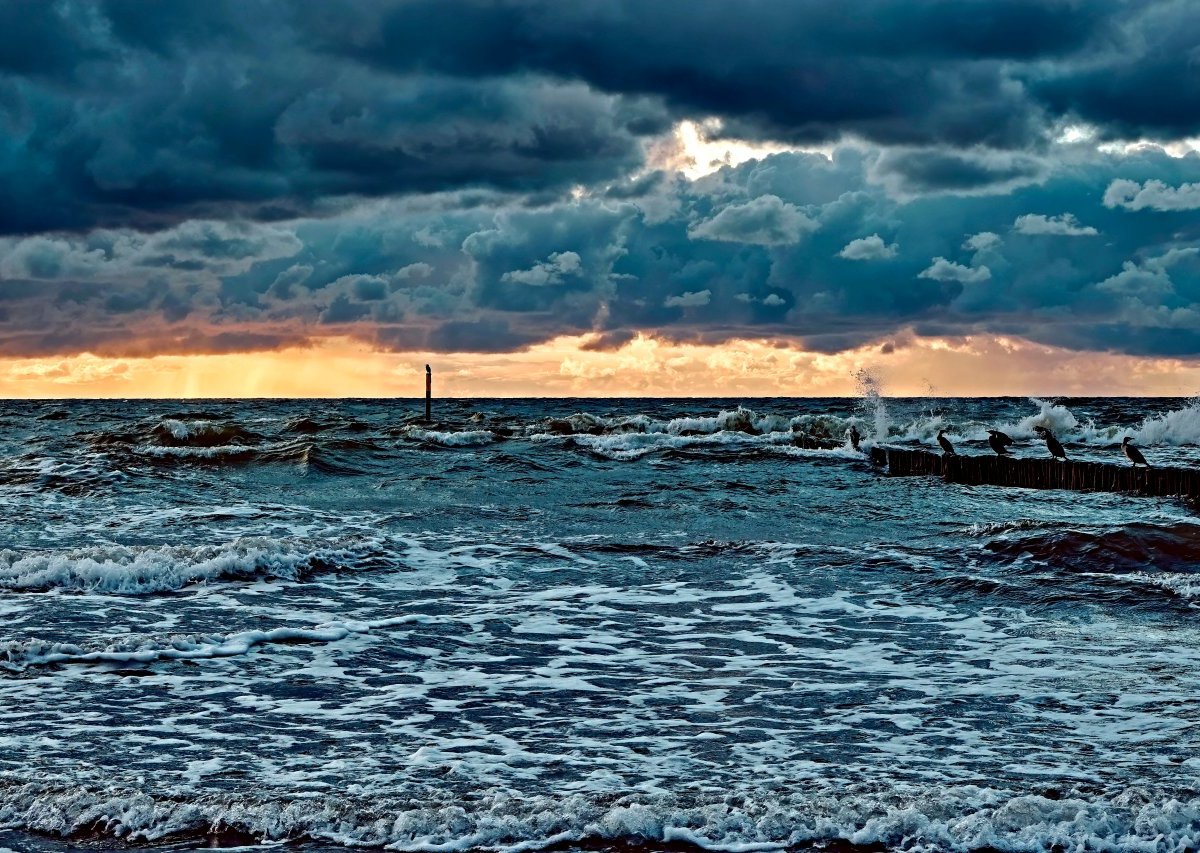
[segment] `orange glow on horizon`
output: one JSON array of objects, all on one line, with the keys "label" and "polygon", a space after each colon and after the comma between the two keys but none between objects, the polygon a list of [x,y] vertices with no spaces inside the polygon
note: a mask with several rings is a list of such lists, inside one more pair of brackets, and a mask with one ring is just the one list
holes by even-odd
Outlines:
[{"label": "orange glow on horizon", "polygon": [[348,338],[324,339],[308,347],[253,353],[115,358],[81,355],[32,359],[0,359],[0,398],[423,397],[425,363],[433,364],[435,397],[689,397],[854,396],[859,392],[856,374],[867,370],[888,396],[1083,395],[1193,396],[1200,388],[1200,361],[1075,352],[992,335],[947,340],[901,335],[886,348],[876,344],[832,355],[807,351],[794,343],[763,340],[737,340],[718,345],[672,343],[641,335],[614,352],[585,349],[592,336],[563,337],[511,354],[379,352]]}]

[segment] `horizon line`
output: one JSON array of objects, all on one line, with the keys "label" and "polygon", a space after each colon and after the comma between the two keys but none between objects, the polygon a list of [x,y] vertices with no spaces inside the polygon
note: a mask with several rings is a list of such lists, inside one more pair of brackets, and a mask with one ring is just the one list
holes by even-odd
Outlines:
[{"label": "horizon line", "polygon": [[[13,397],[0,396],[0,403],[23,402],[121,402],[138,401],[157,402],[248,401],[254,402],[319,401],[403,401],[423,405],[425,397],[375,396],[210,396],[176,397],[132,396]],[[767,400],[869,400],[868,395],[741,395],[725,396],[715,395],[618,395],[490,396],[434,397],[432,403],[445,402],[489,400]],[[1013,394],[981,394],[973,395],[951,394],[878,394],[879,399],[1059,399],[1063,398],[1084,399],[1168,399],[1183,400],[1196,399],[1196,395],[1178,394],[1097,394],[1032,392]]]}]

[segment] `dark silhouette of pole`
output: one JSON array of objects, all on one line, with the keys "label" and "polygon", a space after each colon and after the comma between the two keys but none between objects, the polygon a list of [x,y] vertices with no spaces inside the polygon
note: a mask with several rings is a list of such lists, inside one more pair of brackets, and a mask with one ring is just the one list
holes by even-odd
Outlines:
[{"label": "dark silhouette of pole", "polygon": [[426,364],[425,368],[426,372],[425,397],[425,422],[431,422],[431,396],[432,378],[430,365]]}]

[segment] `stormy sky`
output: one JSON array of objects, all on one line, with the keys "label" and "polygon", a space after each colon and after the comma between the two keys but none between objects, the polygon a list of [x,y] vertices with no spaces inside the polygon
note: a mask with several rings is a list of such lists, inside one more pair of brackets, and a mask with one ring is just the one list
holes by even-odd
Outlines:
[{"label": "stormy sky", "polygon": [[[641,334],[688,345],[743,339],[785,341],[820,354],[922,338],[1000,336],[1078,351],[1189,359],[1200,356],[1200,22],[1194,2],[1145,0],[836,0],[369,0],[0,0],[0,357],[134,356],[270,351],[337,335],[390,352],[508,353],[568,335],[587,335],[590,349],[617,349]],[[709,142],[703,149],[758,152],[723,165],[697,161],[680,128]]]}]

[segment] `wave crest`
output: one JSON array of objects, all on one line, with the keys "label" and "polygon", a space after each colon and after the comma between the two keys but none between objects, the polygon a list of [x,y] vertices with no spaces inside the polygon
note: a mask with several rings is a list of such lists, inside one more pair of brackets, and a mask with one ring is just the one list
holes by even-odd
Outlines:
[{"label": "wave crest", "polygon": [[175,591],[195,583],[220,579],[245,579],[257,577],[275,577],[295,580],[308,571],[332,565],[350,565],[362,558],[366,543],[353,546],[308,548],[266,537],[245,537],[223,545],[186,546],[182,545],[141,546],[105,545],[62,551],[28,551],[0,550],[0,590],[43,591],[51,589],[86,590],[133,595]]},{"label": "wave crest", "polygon": [[1107,797],[1063,796],[1061,792],[1020,793],[970,786],[934,791],[895,790],[881,793],[822,792],[781,796],[770,792],[733,793],[713,798],[639,795],[522,796],[506,792],[489,792],[461,801],[443,797],[426,803],[407,798],[374,798],[351,794],[284,801],[228,795],[154,796],[149,793],[11,780],[0,789],[0,825],[69,837],[100,834],[136,842],[208,837],[224,832],[263,841],[311,839],[351,846],[448,853],[478,849],[514,853],[569,845],[670,844],[735,853],[828,845],[915,851],[944,850],[1069,851],[1182,850],[1190,846],[1200,819],[1200,800],[1151,799],[1140,791]]}]

